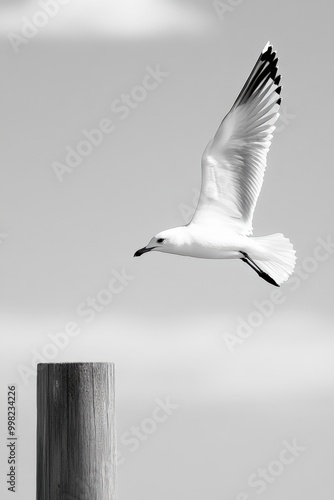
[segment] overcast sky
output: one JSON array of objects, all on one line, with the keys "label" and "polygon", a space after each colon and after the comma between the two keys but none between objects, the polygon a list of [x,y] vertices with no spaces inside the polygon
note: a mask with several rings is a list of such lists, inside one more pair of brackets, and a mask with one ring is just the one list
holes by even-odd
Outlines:
[{"label": "overcast sky", "polygon": [[[0,287],[3,383],[16,381],[21,388],[21,500],[33,496],[34,405],[35,377],[24,378],[18,368],[32,366],[40,354],[48,362],[47,347],[74,320],[81,332],[54,353],[53,361],[105,360],[116,362],[119,429],[124,431],[150,414],[156,398],[168,395],[181,405],[174,417],[130,458],[119,473],[120,498],[169,498],[184,500],[236,498],[249,474],[278,455],[283,439],[296,438],[310,450],[266,492],[266,500],[314,500],[322,486],[321,499],[331,500],[329,455],[333,406],[333,309],[332,305],[333,247],[333,177],[331,161],[333,93],[332,88],[332,5],[328,2],[273,0],[210,2],[71,0],[62,4],[55,16],[44,17],[38,1],[0,2],[0,23],[2,74],[0,81],[1,118],[0,253]],[[283,88],[282,112],[270,151],[263,189],[255,212],[254,235],[282,232],[296,245],[298,264],[296,276],[281,288],[281,294],[275,303],[272,287],[239,261],[205,261],[156,253],[133,260],[133,253],[161,230],[189,222],[200,188],[200,161],[203,150],[232,104],[268,39],[279,53]],[[248,490],[250,499],[258,497]]]}]

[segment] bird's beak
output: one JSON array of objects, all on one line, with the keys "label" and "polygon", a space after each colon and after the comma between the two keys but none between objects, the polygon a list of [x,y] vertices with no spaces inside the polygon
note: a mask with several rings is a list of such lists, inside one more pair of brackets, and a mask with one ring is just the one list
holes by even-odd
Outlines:
[{"label": "bird's beak", "polygon": [[140,249],[135,252],[134,257],[139,257],[145,253],[146,253],[152,250],[157,247],[144,247]]}]

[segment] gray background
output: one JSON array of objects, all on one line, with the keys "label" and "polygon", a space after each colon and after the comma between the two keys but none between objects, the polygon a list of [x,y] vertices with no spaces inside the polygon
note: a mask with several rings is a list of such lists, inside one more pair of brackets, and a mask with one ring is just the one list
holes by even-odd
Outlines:
[{"label": "gray background", "polygon": [[[15,55],[7,36],[9,31],[19,32],[23,17],[31,18],[40,8],[37,1],[0,2],[1,62],[0,94],[1,106],[0,266],[1,340],[1,490],[5,499],[14,497],[6,491],[5,400],[7,383],[18,384],[19,464],[18,500],[34,499],[35,477],[35,375],[23,378],[18,370],[31,366],[35,351],[41,353],[50,340],[49,334],[63,331],[65,323],[76,320],[82,332],[58,350],[50,361],[115,361],[117,377],[117,410],[120,462],[118,473],[119,499],[246,500],[262,497],[268,500],[328,500],[333,498],[332,470],[334,389],[332,281],[334,256],[329,252],[321,263],[312,258],[319,239],[333,234],[332,113],[333,109],[332,28],[333,7],[329,1],[227,1],[225,15],[221,19],[210,1],[71,1]],[[191,212],[200,181],[200,160],[203,149],[234,100],[267,39],[279,53],[283,87],[283,114],[271,148],[266,176],[254,219],[254,235],[282,232],[294,242],[303,276],[283,286],[281,304],[271,306],[269,317],[260,316],[253,301],[269,300],[274,289],[240,262],[189,259],[156,253],[134,260],[131,255],[160,230],[187,222],[183,212]],[[74,147],[83,139],[82,130],[95,128],[105,116],[113,120],[116,129],[78,167],[59,182],[52,168],[53,161],[64,161],[66,146]],[[170,75],[124,120],[109,108],[112,102],[141,83],[148,65],[159,67]],[[294,441],[306,448],[260,495],[246,483],[249,476],[278,457],[285,441]],[[113,271],[123,270],[134,278],[88,323],[76,313],[77,306],[106,287]],[[151,417],[157,398],[169,399],[179,407],[132,451],[122,434]],[[237,334],[241,319],[249,323],[249,317],[258,319],[258,326],[250,326],[249,337],[229,352],[225,333]]]}]

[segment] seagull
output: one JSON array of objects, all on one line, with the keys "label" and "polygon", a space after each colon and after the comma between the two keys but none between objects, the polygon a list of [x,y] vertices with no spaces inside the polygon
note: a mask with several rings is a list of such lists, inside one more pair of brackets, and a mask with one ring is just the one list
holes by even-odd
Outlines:
[{"label": "seagull", "polygon": [[239,259],[248,265],[264,280],[274,286],[279,286],[288,279],[294,269],[296,260],[295,251],[289,240],[280,233],[257,237],[253,237],[252,219],[258,197],[262,186],[267,156],[275,128],[274,124],[278,118],[281,101],[281,77],[278,73],[278,56],[268,41],[232,107],[221,123],[215,135],[205,148],[202,158],[202,176],[201,191],[197,207],[191,220],[187,225],[164,230],[155,235],[146,246],[135,252],[134,257],[138,257],[148,252],[154,251],[206,259]]}]

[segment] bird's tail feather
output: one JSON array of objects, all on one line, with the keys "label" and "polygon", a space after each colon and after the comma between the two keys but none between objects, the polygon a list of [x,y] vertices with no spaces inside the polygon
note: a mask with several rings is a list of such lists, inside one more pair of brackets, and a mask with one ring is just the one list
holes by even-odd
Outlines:
[{"label": "bird's tail feather", "polygon": [[280,233],[266,236],[252,238],[256,246],[256,249],[253,256],[250,251],[250,256],[257,266],[267,275],[272,278],[277,285],[280,285],[287,280],[294,270],[296,259],[295,251],[290,241]]}]

